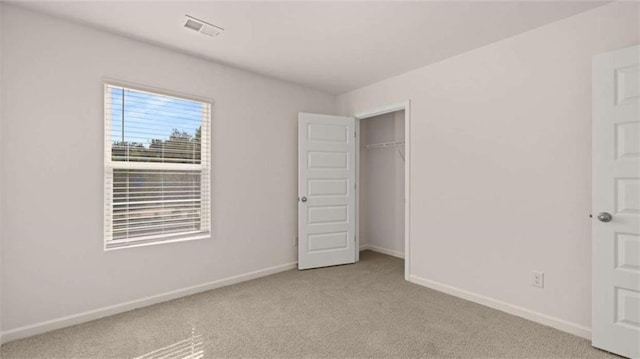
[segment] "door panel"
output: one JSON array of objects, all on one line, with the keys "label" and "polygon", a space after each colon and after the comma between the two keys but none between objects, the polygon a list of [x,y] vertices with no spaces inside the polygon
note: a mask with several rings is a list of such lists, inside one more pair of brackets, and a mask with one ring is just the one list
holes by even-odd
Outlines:
[{"label": "door panel", "polygon": [[348,170],[348,153],[342,152],[325,152],[316,151],[312,152],[308,152],[308,170],[321,169],[319,170],[327,169],[331,169]]},{"label": "door panel", "polygon": [[300,269],[306,269],[341,264],[354,263],[356,258],[355,239],[355,163],[354,118],[313,114],[299,113],[299,199],[298,203],[299,233],[299,252],[298,265]]},{"label": "door panel", "polygon": [[593,295],[592,338],[594,346],[630,358],[640,358],[640,75],[640,47],[637,46],[597,56],[594,60],[593,77],[593,206],[594,219],[592,231],[593,235]]}]

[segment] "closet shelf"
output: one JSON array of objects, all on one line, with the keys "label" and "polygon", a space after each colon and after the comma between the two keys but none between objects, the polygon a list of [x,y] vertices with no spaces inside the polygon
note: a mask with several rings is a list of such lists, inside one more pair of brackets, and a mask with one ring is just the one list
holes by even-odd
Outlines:
[{"label": "closet shelf", "polygon": [[366,145],[366,149],[376,149],[394,147],[399,147],[404,145],[406,143],[403,141],[394,141],[392,142],[388,142],[378,143]]}]

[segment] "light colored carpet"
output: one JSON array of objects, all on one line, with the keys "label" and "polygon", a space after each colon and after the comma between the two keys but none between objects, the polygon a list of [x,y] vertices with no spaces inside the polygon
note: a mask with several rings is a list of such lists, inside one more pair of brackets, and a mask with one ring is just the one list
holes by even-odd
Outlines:
[{"label": "light colored carpet", "polygon": [[402,260],[366,250],[357,264],[305,271],[290,271],[125,313],[88,323],[5,344],[0,350],[1,358],[152,358],[164,356],[172,358],[262,358],[267,357],[290,358],[314,357],[323,358],[590,358],[615,358],[606,353],[592,348],[588,341],[523,319],[404,281]]}]

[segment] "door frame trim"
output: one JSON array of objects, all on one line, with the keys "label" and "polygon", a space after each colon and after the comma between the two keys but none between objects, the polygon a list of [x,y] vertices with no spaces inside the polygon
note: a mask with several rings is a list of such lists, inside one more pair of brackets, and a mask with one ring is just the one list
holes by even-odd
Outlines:
[{"label": "door frame trim", "polygon": [[359,208],[360,188],[360,173],[359,169],[360,161],[360,122],[361,120],[381,115],[404,110],[405,152],[404,179],[405,184],[404,189],[404,195],[405,199],[404,206],[404,243],[404,262],[405,266],[404,273],[404,278],[408,281],[410,277],[410,244],[411,234],[410,229],[411,189],[410,184],[411,174],[411,141],[410,100],[405,101],[388,105],[368,111],[360,112],[354,115],[355,119],[356,141],[356,151],[355,155],[356,161],[356,181],[357,185],[356,196],[356,243],[355,247],[356,253],[356,261],[359,261],[359,249],[360,245],[359,220],[360,212]]}]

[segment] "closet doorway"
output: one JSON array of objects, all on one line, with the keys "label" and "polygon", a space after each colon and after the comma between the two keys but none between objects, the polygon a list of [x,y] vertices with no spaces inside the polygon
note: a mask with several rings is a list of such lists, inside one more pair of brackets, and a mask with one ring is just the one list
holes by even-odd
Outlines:
[{"label": "closet doorway", "polygon": [[357,184],[356,199],[356,240],[359,250],[369,250],[405,259],[405,280],[409,275],[409,178],[409,142],[410,138],[409,123],[409,104],[408,102],[356,115],[356,129],[358,133],[356,137],[356,180]]}]

